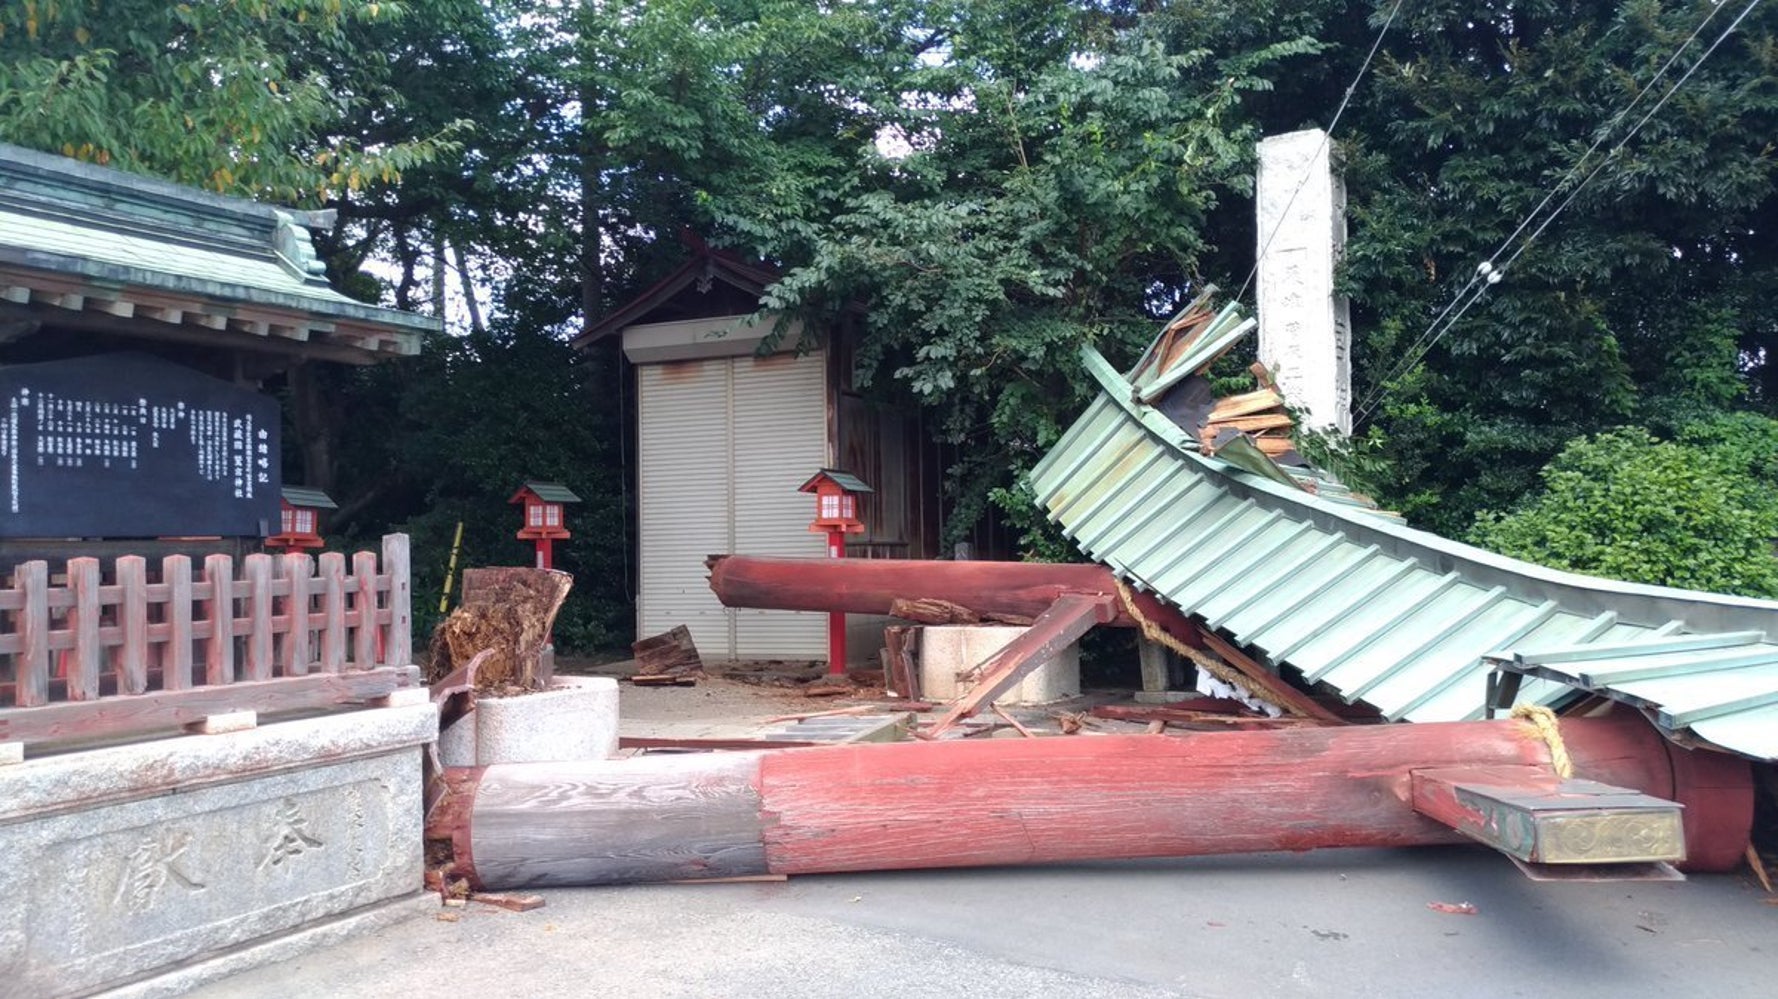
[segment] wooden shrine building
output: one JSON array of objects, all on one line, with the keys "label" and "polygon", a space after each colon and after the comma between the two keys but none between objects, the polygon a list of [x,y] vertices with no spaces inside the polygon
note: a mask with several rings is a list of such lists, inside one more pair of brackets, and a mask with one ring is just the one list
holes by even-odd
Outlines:
[{"label": "wooden shrine building", "polygon": [[[809,503],[797,490],[818,468],[844,468],[875,490],[861,512],[865,530],[846,539],[847,557],[937,558],[944,513],[941,507],[942,456],[927,440],[918,412],[874,403],[852,381],[855,315],[829,330],[808,330],[795,322],[779,337],[773,319],[753,323],[763,291],[779,277],[772,269],[694,241],[692,256],[674,272],[576,338],[577,349],[614,334],[635,371],[637,453],[638,636],[649,636],[685,624],[706,657],[751,659],[820,659],[827,655],[827,616],[723,608],[705,583],[705,557],[714,553],[821,556],[825,537],[811,532]],[[862,655],[874,652],[880,643],[880,633],[853,645]],[[871,627],[869,620],[854,620],[862,640]]]}]

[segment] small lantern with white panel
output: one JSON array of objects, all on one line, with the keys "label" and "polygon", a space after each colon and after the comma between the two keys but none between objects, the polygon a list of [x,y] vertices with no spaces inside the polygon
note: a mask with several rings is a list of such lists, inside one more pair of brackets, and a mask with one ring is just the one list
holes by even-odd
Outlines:
[{"label": "small lantern with white panel", "polygon": [[323,547],[325,543],[319,532],[320,511],[337,509],[337,505],[321,490],[286,485],[281,491],[281,529],[279,533],[266,539],[265,546],[270,549],[288,552]]},{"label": "small lantern with white panel", "polygon": [[[799,492],[812,493],[816,496],[816,516],[808,529],[814,533],[825,533],[828,538],[828,555],[833,558],[844,558],[844,539],[847,534],[864,533],[865,526],[861,518],[860,496],[874,492],[869,485],[850,473],[832,469],[821,469],[799,488]],[[832,612],[829,616],[829,674],[836,675],[845,673],[846,652],[844,613]]]},{"label": "small lantern with white panel", "polygon": [[527,481],[509,500],[509,504],[524,504],[524,525],[517,534],[518,539],[533,541],[536,547],[536,567],[546,569],[553,569],[553,541],[572,537],[565,527],[564,504],[581,502],[580,498],[567,488],[557,483]]}]

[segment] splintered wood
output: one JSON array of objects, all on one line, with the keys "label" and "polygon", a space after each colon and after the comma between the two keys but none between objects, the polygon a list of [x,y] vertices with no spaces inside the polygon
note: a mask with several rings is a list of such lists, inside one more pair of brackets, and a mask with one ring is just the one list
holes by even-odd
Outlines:
[{"label": "splintered wood", "polygon": [[933,598],[922,598],[912,599],[899,597],[892,600],[889,610],[890,616],[927,625],[941,625],[995,623],[1026,626],[1034,619],[1025,615],[990,612],[980,612],[950,601]]},{"label": "splintered wood", "polygon": [[637,672],[630,678],[632,683],[640,685],[694,685],[697,677],[704,674],[703,664],[688,628],[682,624],[662,634],[643,639],[632,645],[632,652],[638,664]]},{"label": "splintered wood", "polygon": [[917,660],[921,631],[918,627],[893,626],[885,628],[885,646],[882,659],[888,689],[908,700],[918,700],[921,695]]},{"label": "splintered wood", "polygon": [[433,635],[428,676],[429,683],[444,678],[485,650],[493,651],[477,668],[474,683],[478,691],[497,689],[542,689],[549,679],[542,667],[542,653],[557,614],[573,583],[568,573],[524,567],[466,569],[463,575],[463,603],[442,622]]}]

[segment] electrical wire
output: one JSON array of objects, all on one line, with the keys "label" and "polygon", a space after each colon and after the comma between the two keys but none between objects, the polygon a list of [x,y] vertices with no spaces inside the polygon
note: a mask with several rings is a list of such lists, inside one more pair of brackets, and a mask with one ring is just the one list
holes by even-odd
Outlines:
[{"label": "electrical wire", "polygon": [[1365,421],[1381,401],[1392,381],[1418,363],[1492,286],[1500,281],[1512,265],[1661,109],[1763,0],[1751,0],[1669,89],[1602,158],[1501,265],[1494,261],[1563,189],[1617,125],[1631,111],[1694,42],[1724,4],[1714,4],[1708,14],[1629,103],[1613,116],[1589,149],[1489,257],[1479,265],[1459,292],[1359,405],[1354,424]]}]

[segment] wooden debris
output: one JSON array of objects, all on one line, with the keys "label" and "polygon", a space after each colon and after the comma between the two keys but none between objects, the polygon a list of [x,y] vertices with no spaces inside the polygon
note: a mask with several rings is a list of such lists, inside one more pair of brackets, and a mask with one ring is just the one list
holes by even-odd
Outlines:
[{"label": "wooden debris", "polygon": [[890,616],[917,623],[933,625],[978,624],[985,620],[982,615],[959,604],[935,598],[895,598],[889,608]]},{"label": "wooden debris", "polygon": [[847,707],[821,711],[788,714],[772,717],[765,720],[764,724],[774,724],[786,722],[802,721],[813,718],[866,714],[880,710],[878,705],[856,705]]},{"label": "wooden debris", "polygon": [[636,686],[673,686],[688,687],[697,685],[698,679],[695,675],[645,675],[637,674],[627,678],[629,682]]},{"label": "wooden debris", "polygon": [[670,738],[620,736],[619,749],[699,752],[708,751],[795,748],[823,744],[814,742],[793,740],[736,739]]},{"label": "wooden debris", "polygon": [[917,658],[921,632],[918,627],[892,626],[885,628],[885,647],[883,657],[884,671],[888,688],[903,697],[915,701],[921,696]]},{"label": "wooden debris", "polygon": [[461,920],[461,913],[449,910],[440,911],[435,914],[435,921],[456,923]]},{"label": "wooden debris", "polygon": [[1071,713],[1067,712],[1058,712],[1051,715],[1057,722],[1060,730],[1064,735],[1073,734],[1082,730],[1086,723],[1086,716],[1084,712]]},{"label": "wooden debris", "polygon": [[637,674],[650,677],[704,673],[703,665],[688,628],[682,624],[664,633],[637,641],[632,646],[632,653],[638,664]]},{"label": "wooden debris", "polygon": [[1269,729],[1335,724],[1324,720],[1290,716],[1274,718],[1255,714],[1235,715],[1226,713],[1189,710],[1173,705],[1100,705],[1091,709],[1092,716],[1114,720],[1152,723],[1157,721],[1191,725],[1203,725],[1226,729],[1231,728]]},{"label": "wooden debris", "polygon": [[1168,724],[1167,720],[1159,719],[1148,722],[1147,734],[1156,735],[1164,733]]},{"label": "wooden debris", "polygon": [[890,616],[924,625],[958,625],[992,623],[1028,626],[1033,619],[1026,615],[978,611],[951,601],[934,598],[898,598],[892,600],[888,612]]},{"label": "wooden debris", "polygon": [[493,651],[476,672],[475,688],[480,691],[496,688],[544,689],[548,680],[542,654],[555,618],[572,585],[572,577],[562,572],[524,567],[466,569],[463,574],[463,603],[440,624],[433,635],[428,680],[441,680],[485,650]]},{"label": "wooden debris", "polygon": [[1269,388],[1263,388],[1256,391],[1220,398],[1208,414],[1208,420],[1219,422],[1279,408],[1285,401],[1279,393]]},{"label": "wooden debris", "polygon": [[1746,861],[1765,891],[1769,894],[1774,894],[1774,887],[1762,858],[1753,844],[1749,842],[1746,847]]},{"label": "wooden debris", "polygon": [[543,907],[547,903],[541,895],[529,894],[484,892],[473,892],[469,897],[470,901],[484,904],[516,912],[524,912]]},{"label": "wooden debris", "polygon": [[1428,908],[1441,913],[1463,915],[1475,915],[1478,911],[1474,904],[1467,902],[1452,903],[1437,901],[1427,903]]},{"label": "wooden debris", "polygon": [[927,730],[927,734],[935,736],[1003,694],[1034,669],[1050,660],[1096,625],[1108,621],[1115,613],[1116,599],[1108,595],[1067,594],[1058,599],[1034,621],[1032,626],[990,657],[980,670],[981,680],[955,700],[951,709]]},{"label": "wooden debris", "polygon": [[1009,713],[997,704],[991,704],[991,708],[995,714],[1005,721],[1024,738],[1036,738],[1037,736]]},{"label": "wooden debris", "polygon": [[856,688],[849,684],[818,683],[809,684],[802,689],[803,696],[812,698],[844,696],[853,694]]}]

